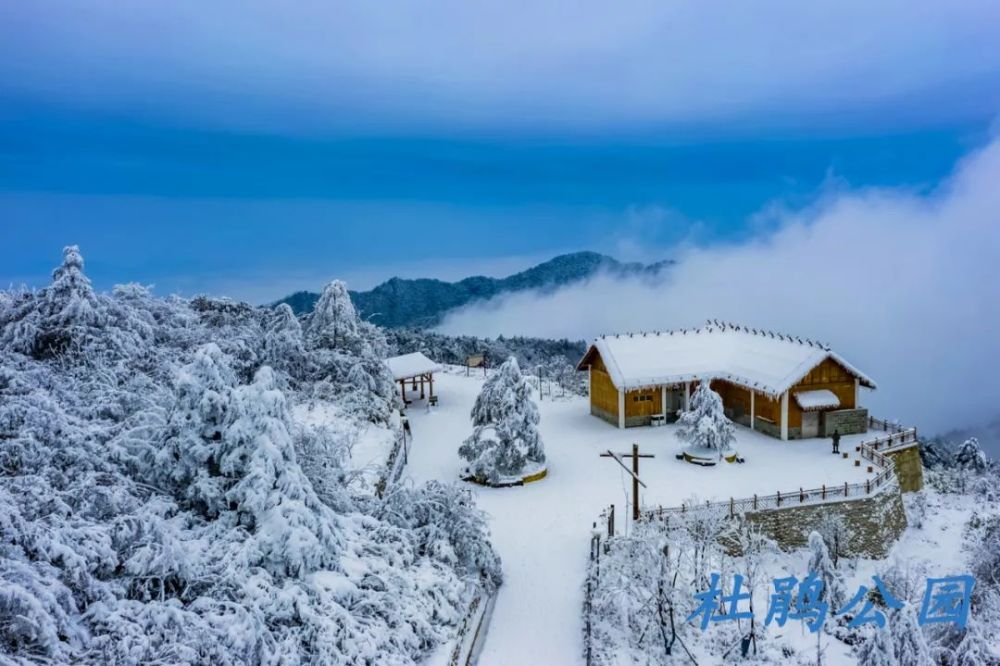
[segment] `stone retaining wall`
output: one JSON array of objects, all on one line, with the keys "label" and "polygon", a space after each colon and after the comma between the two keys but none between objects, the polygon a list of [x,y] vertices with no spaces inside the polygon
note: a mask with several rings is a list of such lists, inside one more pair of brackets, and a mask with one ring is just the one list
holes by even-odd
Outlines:
[{"label": "stone retaining wall", "polygon": [[807,543],[809,533],[815,529],[825,515],[833,514],[842,517],[851,538],[845,548],[846,555],[883,558],[908,525],[899,490],[893,489],[865,498],[760,511],[746,514],[746,520],[757,525],[782,548],[788,550],[804,547]]},{"label": "stone retaining wall", "polygon": [[914,445],[886,452],[887,456],[893,459],[901,491],[906,492],[913,492],[921,490],[923,486],[922,464],[919,452],[919,444]]},{"label": "stone retaining wall", "polygon": [[821,433],[823,437],[830,437],[836,429],[841,435],[860,434],[866,433],[868,429],[868,409],[860,408],[858,409],[850,409],[836,410],[823,412]]}]

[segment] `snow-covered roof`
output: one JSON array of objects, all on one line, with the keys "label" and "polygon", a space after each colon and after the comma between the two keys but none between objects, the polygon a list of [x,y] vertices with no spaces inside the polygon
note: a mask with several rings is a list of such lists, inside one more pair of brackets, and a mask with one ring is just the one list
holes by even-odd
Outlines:
[{"label": "snow-covered roof", "polygon": [[799,391],[794,394],[795,400],[803,410],[810,410],[840,407],[840,400],[832,391],[825,389],[817,389],[819,390]]},{"label": "snow-covered roof", "polygon": [[395,379],[398,380],[435,372],[440,370],[441,366],[420,352],[416,352],[389,358],[386,362]]},{"label": "snow-covered roof", "polygon": [[614,386],[626,390],[706,379],[726,380],[775,396],[779,395],[794,385],[825,359],[830,358],[858,378],[863,386],[875,389],[875,383],[824,344],[792,336],[725,323],[711,321],[702,328],[658,332],[605,335],[596,339],[578,366],[582,370],[588,366],[594,353],[600,353]]}]

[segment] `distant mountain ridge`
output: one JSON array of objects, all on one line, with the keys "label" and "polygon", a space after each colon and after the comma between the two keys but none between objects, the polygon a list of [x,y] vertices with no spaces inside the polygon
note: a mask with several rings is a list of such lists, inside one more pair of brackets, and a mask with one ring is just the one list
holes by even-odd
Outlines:
[{"label": "distant mountain ridge", "polygon": [[[439,324],[446,312],[478,300],[485,300],[501,294],[535,289],[550,290],[604,273],[619,276],[655,276],[675,262],[670,260],[647,264],[635,262],[621,262],[611,257],[594,252],[583,251],[559,256],[521,272],[502,278],[474,276],[454,282],[423,278],[417,279],[393,278],[368,291],[351,292],[352,299],[361,316],[383,327],[429,327]],[[318,292],[299,291],[274,303],[288,303],[298,315],[310,312],[319,298]]]}]

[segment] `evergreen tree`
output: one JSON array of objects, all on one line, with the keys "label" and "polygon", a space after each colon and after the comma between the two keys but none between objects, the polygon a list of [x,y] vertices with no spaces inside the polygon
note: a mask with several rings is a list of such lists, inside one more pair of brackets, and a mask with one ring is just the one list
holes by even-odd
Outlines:
[{"label": "evergreen tree", "polygon": [[302,326],[288,304],[282,303],[273,309],[267,321],[263,339],[261,359],[266,364],[277,370],[282,371],[294,379],[302,380],[307,377],[309,370]]},{"label": "evergreen tree", "polygon": [[880,629],[876,627],[862,640],[857,649],[858,663],[867,666],[903,666],[896,657],[894,646],[889,634],[892,629]]},{"label": "evergreen tree", "polygon": [[835,567],[823,538],[818,532],[814,531],[809,534],[808,542],[810,553],[810,558],[808,569],[809,573],[815,573],[824,584],[823,592],[820,598],[828,603],[831,609],[838,609],[842,607],[847,599],[844,582],[840,573]]},{"label": "evergreen tree", "polygon": [[310,317],[306,331],[307,338],[314,347],[337,350],[358,352],[361,341],[359,330],[359,319],[346,285],[343,281],[333,280],[324,289]]},{"label": "evergreen tree", "polygon": [[485,382],[471,412],[474,432],[459,449],[460,456],[467,461],[473,477],[496,482],[503,476],[518,476],[528,462],[539,464],[544,463],[545,456],[541,439],[537,428],[540,418],[537,406],[531,396],[531,388],[521,373],[516,359],[511,357]]},{"label": "evergreen tree", "polygon": [[979,473],[985,472],[988,466],[985,454],[983,452],[977,438],[973,437],[966,440],[959,448],[954,457],[956,466],[963,470]]},{"label": "evergreen tree", "polygon": [[700,382],[691,399],[689,409],[680,413],[678,422],[677,437],[694,449],[707,449],[718,451],[720,455],[730,450],[735,440],[735,426],[725,415],[721,396],[711,389],[709,379]]},{"label": "evergreen tree", "polygon": [[902,608],[893,612],[889,624],[894,649],[900,666],[919,666],[933,662],[927,641],[919,624],[917,614],[911,604],[907,603]]},{"label": "evergreen tree", "polygon": [[206,516],[215,517],[226,506],[224,485],[219,466],[221,438],[232,417],[231,394],[237,382],[228,360],[216,344],[210,343],[196,350],[193,360],[177,372],[175,380],[176,403],[167,422],[165,446],[154,452],[156,463],[151,467],[155,473],[168,479],[178,497]]},{"label": "evergreen tree", "polygon": [[233,418],[222,437],[218,467],[226,482],[225,498],[243,526],[252,533],[251,556],[260,558],[258,563],[276,575],[300,575],[321,568],[335,568],[342,544],[335,530],[335,517],[329,507],[323,505],[297,462],[290,433],[291,422],[283,393],[277,388],[273,371],[266,366],[259,370],[252,384],[238,387],[233,393]]},{"label": "evergreen tree", "polygon": [[965,634],[955,651],[952,663],[956,666],[996,666],[1000,663],[1000,659],[991,652],[988,642],[982,634],[978,623],[970,619],[966,626]]}]

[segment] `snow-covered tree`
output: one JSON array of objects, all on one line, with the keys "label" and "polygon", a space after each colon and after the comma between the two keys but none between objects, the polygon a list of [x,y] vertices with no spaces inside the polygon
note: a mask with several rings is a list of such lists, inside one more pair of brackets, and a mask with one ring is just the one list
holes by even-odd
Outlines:
[{"label": "snow-covered tree", "polygon": [[[474,588],[499,582],[499,564],[471,495],[418,487],[391,512],[376,497],[339,490],[343,440],[306,435],[290,418],[288,404],[312,399],[329,375],[310,370],[295,382],[278,381],[270,367],[261,365],[278,341],[294,325],[288,320],[276,325],[270,311],[225,299],[159,299],[137,284],[117,287],[113,296],[94,292],[84,277],[78,251],[70,247],[51,284],[36,292],[12,291],[0,294],[0,663],[117,664],[209,663],[230,666],[250,664],[418,663],[454,635]],[[361,348],[334,351],[304,346],[308,368],[323,368],[335,353],[345,374],[359,362],[367,373],[384,367],[385,345],[367,324],[359,323]],[[348,381],[333,394],[328,429],[349,435],[370,424]],[[299,445],[324,462],[306,471],[297,454]],[[326,483],[321,496],[311,484],[320,475]]]},{"label": "snow-covered tree", "polygon": [[895,653],[893,642],[888,629],[873,628],[857,647],[858,664],[863,664],[867,666],[902,666]]},{"label": "snow-covered tree", "polygon": [[545,461],[543,445],[537,428],[540,418],[538,408],[533,399],[530,385],[521,373],[518,363],[514,357],[509,357],[497,370],[494,375],[486,380],[476,400],[471,413],[473,426],[500,425],[519,440],[524,450],[525,458],[530,461],[540,463]]},{"label": "snow-covered tree", "polygon": [[810,551],[810,558],[808,566],[808,572],[817,574],[818,578],[824,583],[821,599],[827,602],[831,609],[840,609],[847,600],[845,585],[841,574],[835,567],[823,538],[817,531],[812,531],[808,538],[808,544]]},{"label": "snow-covered tree", "polygon": [[471,412],[474,431],[459,449],[460,456],[468,462],[468,469],[474,477],[496,483],[500,478],[519,475],[527,463],[542,464],[546,459],[537,426],[540,420],[538,409],[531,396],[531,388],[521,373],[516,360],[511,356],[484,384]]},{"label": "snow-covered tree", "polygon": [[678,421],[677,437],[691,448],[714,450],[721,454],[730,451],[735,440],[735,425],[725,416],[722,399],[710,386],[710,380],[701,381],[691,397],[689,409],[680,413]]},{"label": "snow-covered tree", "polygon": [[219,470],[226,480],[225,498],[237,515],[239,524],[251,532],[253,561],[274,573],[285,575],[299,575],[322,568],[336,568],[338,554],[342,546],[335,527],[336,519],[330,508],[321,503],[297,462],[290,433],[291,425],[284,395],[278,390],[272,370],[266,366],[259,370],[252,384],[239,387],[233,393],[233,419],[222,435],[218,460]]},{"label": "snow-covered tree", "polygon": [[227,358],[216,344],[208,343],[197,350],[192,361],[177,372],[175,380],[176,402],[170,414],[166,430],[164,445],[153,452],[155,459],[152,469],[157,475],[169,481],[179,498],[203,514],[214,518],[227,505],[224,480],[220,469],[221,439],[232,418],[232,392],[238,382]]},{"label": "snow-covered tree", "polygon": [[838,566],[840,557],[844,555],[847,547],[849,536],[846,524],[841,516],[831,512],[825,512],[817,523],[816,530],[820,535],[825,543],[834,566]]},{"label": "snow-covered tree", "polygon": [[282,371],[294,379],[305,379],[309,372],[308,358],[305,346],[302,326],[290,307],[283,303],[275,307],[267,321],[263,339],[262,361],[273,368]]},{"label": "snow-covered tree", "polygon": [[979,473],[985,472],[988,466],[986,457],[979,443],[977,438],[973,437],[966,440],[955,453],[954,458],[956,466],[963,470]]},{"label": "snow-covered tree", "polygon": [[917,614],[911,604],[905,603],[901,609],[893,611],[889,619],[889,627],[896,657],[901,666],[932,664],[933,660],[926,639],[919,624]]},{"label": "snow-covered tree", "polygon": [[989,642],[983,635],[978,622],[970,619],[966,626],[965,633],[954,653],[952,663],[956,666],[995,666],[1000,663],[1000,658],[991,651]]},{"label": "snow-covered tree", "polygon": [[387,355],[387,346],[384,335],[378,328],[359,319],[346,286],[342,281],[334,280],[326,286],[304,331],[306,342],[314,351],[319,374],[327,393],[350,401],[352,410],[363,412],[369,420],[374,422],[385,421],[391,409],[398,404],[394,382],[384,361]]},{"label": "snow-covered tree", "polygon": [[315,347],[330,349],[348,350],[357,352],[361,341],[358,316],[345,283],[339,280],[332,280],[324,289],[311,315],[305,332],[310,343]]}]

